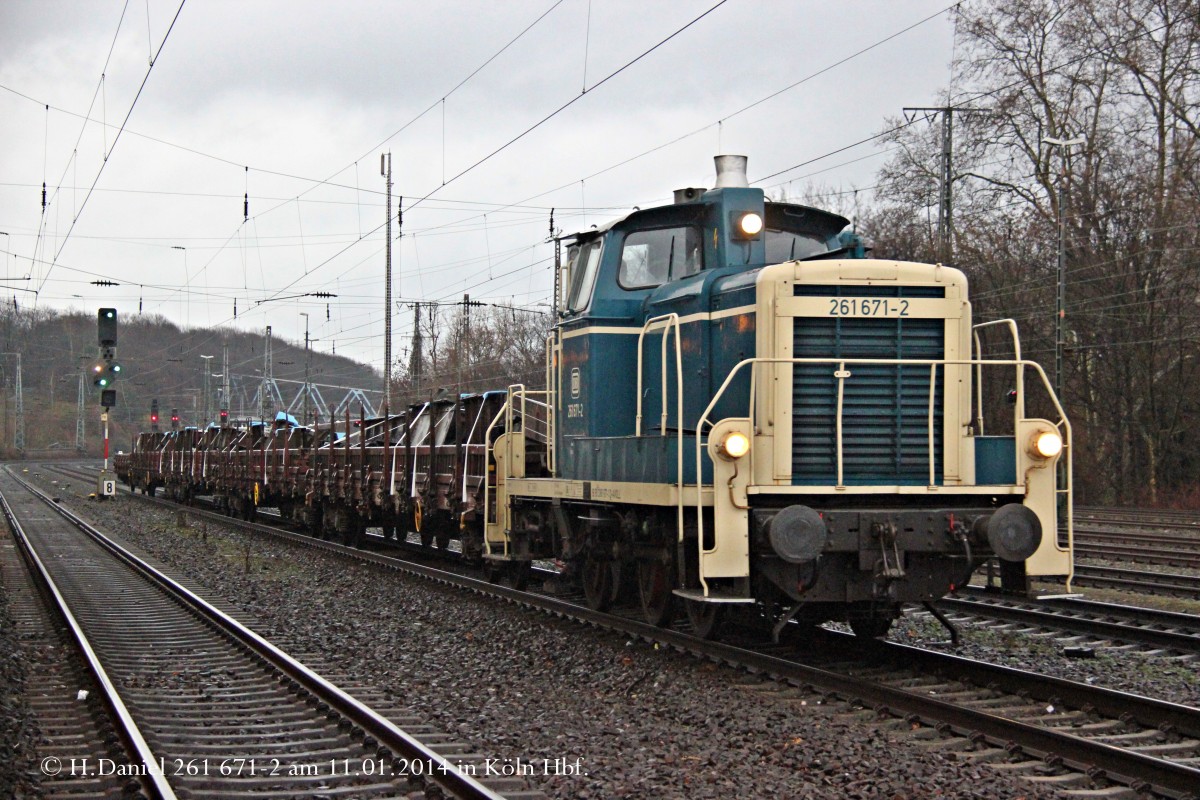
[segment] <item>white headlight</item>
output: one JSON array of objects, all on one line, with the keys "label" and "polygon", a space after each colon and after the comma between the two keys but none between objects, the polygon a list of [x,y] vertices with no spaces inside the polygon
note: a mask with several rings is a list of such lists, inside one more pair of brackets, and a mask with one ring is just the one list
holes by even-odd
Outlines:
[{"label": "white headlight", "polygon": [[738,223],[743,235],[747,237],[757,236],[763,230],[763,220],[761,216],[754,212],[750,212],[741,216]]},{"label": "white headlight", "polygon": [[1058,456],[1062,450],[1063,443],[1060,435],[1055,431],[1042,431],[1035,435],[1032,442],[1032,449],[1034,454],[1043,458],[1049,459]]},{"label": "white headlight", "polygon": [[721,441],[717,449],[718,454],[727,460],[735,460],[744,456],[749,452],[750,446],[750,440],[746,435],[738,431],[733,431],[726,435]]}]

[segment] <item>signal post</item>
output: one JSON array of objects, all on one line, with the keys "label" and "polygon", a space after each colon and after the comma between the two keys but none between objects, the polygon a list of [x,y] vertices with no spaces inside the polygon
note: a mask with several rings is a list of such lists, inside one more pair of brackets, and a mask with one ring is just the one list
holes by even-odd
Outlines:
[{"label": "signal post", "polygon": [[117,311],[113,308],[99,308],[97,316],[99,358],[93,368],[93,383],[100,391],[101,419],[103,431],[103,466],[98,478],[96,497],[101,500],[115,495],[115,478],[108,471],[109,449],[109,409],[116,406],[116,392],[114,384],[121,371],[121,365],[116,362],[117,326]]}]

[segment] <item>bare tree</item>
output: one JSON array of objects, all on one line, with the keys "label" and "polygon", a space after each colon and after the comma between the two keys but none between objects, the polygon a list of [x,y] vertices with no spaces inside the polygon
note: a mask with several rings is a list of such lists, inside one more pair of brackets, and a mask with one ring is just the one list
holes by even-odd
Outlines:
[{"label": "bare tree", "polygon": [[[1065,220],[1068,351],[1064,398],[1080,432],[1076,456],[1085,495],[1097,500],[1158,500],[1161,488],[1178,489],[1199,480],[1200,467],[1187,453],[1196,443],[1200,286],[1194,266],[1198,235],[1198,17],[1196,0],[1002,0],[965,6],[960,19],[961,46],[952,101],[989,111],[956,117],[954,261],[971,275],[976,310],[984,317],[1012,316],[1022,323],[1030,357],[1053,360],[1058,216]],[[881,175],[881,200],[863,223],[883,251],[924,259],[933,248],[929,220],[938,162],[930,126],[893,121],[889,145],[899,148]],[[1071,149],[1048,147],[1044,139],[1081,137],[1087,144]]]}]

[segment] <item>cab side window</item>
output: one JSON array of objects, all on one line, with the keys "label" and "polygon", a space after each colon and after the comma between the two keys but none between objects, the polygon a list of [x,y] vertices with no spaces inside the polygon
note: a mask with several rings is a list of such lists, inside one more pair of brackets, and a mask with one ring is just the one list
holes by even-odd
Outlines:
[{"label": "cab side window", "polygon": [[694,226],[679,227],[637,231],[628,234],[623,243],[618,281],[621,287],[626,289],[649,288],[699,272],[703,267],[702,235],[700,229]]},{"label": "cab side window", "polygon": [[577,312],[585,310],[590,304],[600,260],[601,243],[598,239],[571,249],[569,267],[571,283],[566,306],[569,312]]}]

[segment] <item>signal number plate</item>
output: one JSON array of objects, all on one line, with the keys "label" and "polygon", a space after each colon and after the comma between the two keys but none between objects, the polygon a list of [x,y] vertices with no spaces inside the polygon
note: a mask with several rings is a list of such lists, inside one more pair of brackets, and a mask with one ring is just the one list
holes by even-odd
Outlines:
[{"label": "signal number plate", "polygon": [[909,301],[905,299],[889,298],[828,298],[829,306],[828,315],[842,317],[908,317]]}]

